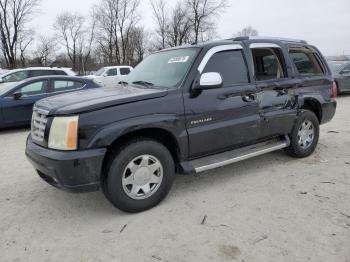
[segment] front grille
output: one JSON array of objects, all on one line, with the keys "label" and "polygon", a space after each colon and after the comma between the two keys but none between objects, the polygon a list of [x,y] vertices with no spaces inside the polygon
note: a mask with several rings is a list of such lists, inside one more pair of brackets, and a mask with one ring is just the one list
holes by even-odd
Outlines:
[{"label": "front grille", "polygon": [[47,121],[48,121],[47,116],[49,112],[48,111],[37,108],[34,107],[33,112],[32,118],[31,133],[32,139],[38,142],[43,142],[44,140],[45,133]]}]

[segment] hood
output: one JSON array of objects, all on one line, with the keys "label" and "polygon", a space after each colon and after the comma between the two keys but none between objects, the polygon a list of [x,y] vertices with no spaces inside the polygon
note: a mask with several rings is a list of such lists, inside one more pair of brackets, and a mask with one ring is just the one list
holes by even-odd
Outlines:
[{"label": "hood", "polygon": [[77,114],[123,104],[144,100],[157,98],[165,96],[168,93],[167,90],[149,89],[138,88],[131,86],[124,87],[120,86],[117,88],[99,88],[86,90],[55,96],[38,101],[35,106],[49,111],[49,115],[66,115]]}]

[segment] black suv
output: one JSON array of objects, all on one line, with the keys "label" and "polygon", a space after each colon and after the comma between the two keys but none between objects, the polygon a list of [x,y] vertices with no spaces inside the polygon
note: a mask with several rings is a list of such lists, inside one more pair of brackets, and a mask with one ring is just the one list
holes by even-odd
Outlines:
[{"label": "black suv", "polygon": [[72,191],[94,191],[101,187],[108,200],[118,208],[128,212],[139,212],[157,205],[169,192],[176,172],[185,174],[209,170],[283,148],[291,156],[300,158],[309,156],[316,148],[319,137],[319,125],[332,120],[336,110],[336,89],[327,63],[317,48],[304,41],[285,39],[240,38],[167,49],[150,55],[131,72],[126,82],[122,82],[118,88],[103,88],[57,96],[39,101],[34,108],[31,134],[28,138],[26,153],[41,178],[56,187]]}]

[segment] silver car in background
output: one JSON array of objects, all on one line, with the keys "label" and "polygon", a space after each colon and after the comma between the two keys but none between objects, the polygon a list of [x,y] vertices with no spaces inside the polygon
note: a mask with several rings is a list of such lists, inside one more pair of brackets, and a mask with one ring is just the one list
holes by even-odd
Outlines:
[{"label": "silver car in background", "polygon": [[329,61],[328,63],[330,67],[336,83],[337,84],[337,88],[338,94],[340,94],[344,92],[350,92],[350,61]]}]

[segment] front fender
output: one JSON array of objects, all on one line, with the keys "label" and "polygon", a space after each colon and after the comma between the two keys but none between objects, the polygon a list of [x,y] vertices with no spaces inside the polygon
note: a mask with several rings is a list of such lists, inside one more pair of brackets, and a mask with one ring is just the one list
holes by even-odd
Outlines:
[{"label": "front fender", "polygon": [[104,127],[97,132],[90,140],[87,145],[87,148],[99,148],[108,147],[114,143],[117,139],[123,136],[132,132],[144,130],[149,129],[160,129],[172,135],[172,136],[176,141],[179,147],[180,153],[182,155],[186,155],[188,148],[188,140],[187,133],[186,129],[184,125],[185,121],[183,116],[174,115],[170,114],[157,114],[155,115],[143,116],[126,119],[116,122]]}]

